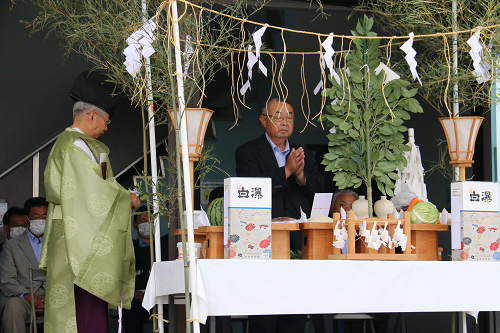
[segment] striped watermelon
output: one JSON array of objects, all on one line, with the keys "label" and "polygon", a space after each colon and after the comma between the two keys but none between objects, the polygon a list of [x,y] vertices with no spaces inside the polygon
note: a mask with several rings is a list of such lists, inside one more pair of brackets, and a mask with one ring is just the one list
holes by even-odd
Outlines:
[{"label": "striped watermelon", "polygon": [[212,226],[223,226],[224,224],[224,199],[221,197],[213,200],[210,204],[208,208],[207,213],[209,221]]}]

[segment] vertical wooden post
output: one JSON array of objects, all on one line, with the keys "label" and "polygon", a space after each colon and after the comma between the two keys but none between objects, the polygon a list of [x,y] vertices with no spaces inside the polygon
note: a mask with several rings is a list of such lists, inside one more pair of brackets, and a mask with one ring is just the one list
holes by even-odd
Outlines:
[{"label": "vertical wooden post", "polygon": [[347,212],[347,217],[348,237],[348,253],[350,254],[354,254],[355,252],[355,220],[354,222],[355,215],[354,211],[351,211]]},{"label": "vertical wooden post", "polygon": [[404,211],[404,233],[406,234],[407,238],[407,243],[406,248],[404,252],[406,254],[411,254],[411,229],[410,216],[410,212],[406,211],[405,213]]}]

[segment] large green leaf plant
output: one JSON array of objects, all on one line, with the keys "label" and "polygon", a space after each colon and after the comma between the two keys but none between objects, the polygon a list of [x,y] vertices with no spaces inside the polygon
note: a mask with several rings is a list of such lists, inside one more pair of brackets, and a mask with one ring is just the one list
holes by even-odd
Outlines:
[{"label": "large green leaf plant", "polygon": [[[335,70],[340,78],[340,83],[330,77],[332,87],[324,89],[323,93],[337,103],[326,108],[328,114],[323,115],[322,119],[326,119],[329,126],[335,126],[336,132],[327,135],[329,142],[329,151],[324,157],[322,164],[326,165],[326,171],[333,171],[337,188],[359,187],[364,182],[367,188],[367,198],[369,206],[369,215],[373,218],[372,180],[384,195],[393,196],[394,181],[398,178],[397,169],[403,170],[407,163],[404,153],[410,149],[404,142],[403,132],[408,131],[403,122],[410,119],[410,112],[417,113],[424,112],[415,97],[418,88],[410,89],[410,82],[402,79],[387,80],[387,73],[381,69],[377,75],[376,70],[381,63],[380,39],[355,38],[353,42],[356,48],[345,56],[345,68]],[[359,20],[355,30],[350,32],[355,36],[376,37],[376,33],[372,31],[373,19],[365,16]]]}]

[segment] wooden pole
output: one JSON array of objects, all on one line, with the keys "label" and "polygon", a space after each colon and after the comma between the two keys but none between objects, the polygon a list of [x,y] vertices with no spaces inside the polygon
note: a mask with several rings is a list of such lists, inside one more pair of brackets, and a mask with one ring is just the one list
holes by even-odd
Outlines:
[{"label": "wooden pole", "polygon": [[465,173],[465,167],[460,167],[458,168],[459,170],[459,181],[464,181],[466,180]]}]

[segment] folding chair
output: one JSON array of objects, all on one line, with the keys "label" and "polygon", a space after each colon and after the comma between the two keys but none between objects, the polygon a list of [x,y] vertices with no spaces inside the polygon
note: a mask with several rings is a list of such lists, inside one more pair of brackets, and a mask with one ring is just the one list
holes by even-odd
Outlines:
[{"label": "folding chair", "polygon": [[32,332],[37,333],[37,324],[43,323],[44,316],[37,317],[36,314],[34,302],[34,296],[33,281],[45,282],[46,281],[46,277],[44,273],[41,271],[42,270],[29,268],[30,289],[31,301],[32,299],[31,306],[31,313],[30,328],[29,332],[32,333]]}]

